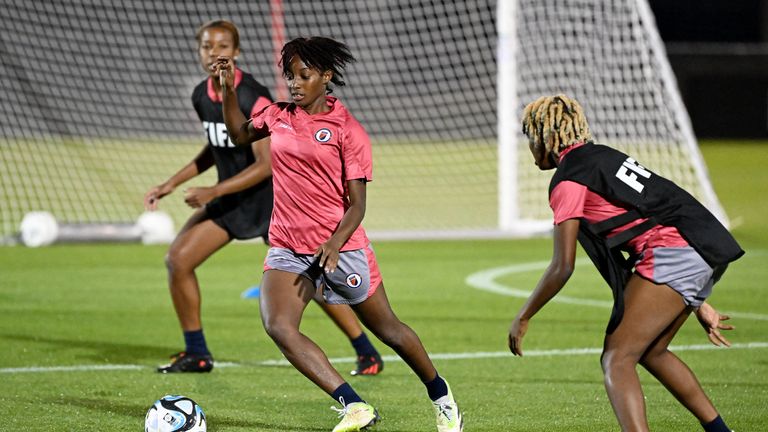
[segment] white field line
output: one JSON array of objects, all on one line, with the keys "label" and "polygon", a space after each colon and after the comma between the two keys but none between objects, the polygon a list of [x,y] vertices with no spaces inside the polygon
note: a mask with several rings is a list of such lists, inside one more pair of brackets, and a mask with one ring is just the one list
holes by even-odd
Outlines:
[{"label": "white field line", "polygon": [[[501,295],[527,299],[532,291],[506,286],[495,281],[498,277],[510,274],[523,273],[533,271],[543,271],[549,265],[550,261],[537,261],[487,269],[469,275],[465,280],[466,284],[477,289]],[[593,299],[577,298],[559,294],[550,300],[554,302],[598,307],[612,309],[612,301],[599,300]],[[748,312],[726,311],[720,312],[733,318],[768,321],[768,315]],[[591,263],[588,258],[578,258],[575,263],[576,267]]]},{"label": "white field line", "polygon": [[144,369],[144,367],[137,365],[80,365],[64,366],[42,367],[29,367],[7,368],[0,369],[0,373],[16,374],[17,373],[29,373],[52,372],[68,372],[91,371],[133,370],[137,370]]},{"label": "white field line", "polygon": [[[71,366],[0,368],[0,373],[7,374],[57,372],[79,372],[127,370],[141,370],[154,369],[152,367],[137,365],[75,365]],[[498,351],[494,352],[435,353],[429,355],[432,360],[467,360],[512,357],[510,351]],[[670,346],[670,350],[677,352],[688,351],[708,351],[732,349],[763,349],[768,348],[768,342],[750,342],[746,343],[735,343],[729,348],[718,347],[709,344]],[[549,357],[583,355],[596,355],[601,353],[602,348],[572,348],[570,349],[533,350],[524,351],[524,357]],[[260,366],[290,366],[289,362],[284,359],[277,359],[245,364],[229,362],[217,362],[215,368],[221,368]],[[356,357],[339,357],[328,359],[335,364],[355,364]],[[401,358],[397,356],[382,356],[386,362],[402,362]]]},{"label": "white field line", "polygon": [[[432,353],[428,356],[433,360],[452,360],[481,359],[507,357],[513,357],[510,351],[497,351],[495,352],[476,352],[454,353]],[[524,351],[524,357],[547,357],[581,355],[594,355],[602,353],[602,348],[572,348],[568,349],[534,350],[528,350]],[[701,344],[697,345],[682,345],[680,346],[670,345],[670,350],[675,352],[690,351],[719,350],[728,349],[723,347],[719,347],[709,344]],[[768,342],[750,342],[746,343],[733,343],[729,349],[761,349],[768,348]],[[258,365],[271,366],[286,366],[290,364],[286,359],[272,360],[259,362]],[[353,364],[357,360],[353,357],[342,357],[329,359],[333,363],[348,363]],[[398,356],[383,356],[383,360],[391,362],[403,360]]]},{"label": "white field line", "polygon": [[[464,282],[475,288],[502,295],[523,298],[530,296],[530,291],[507,287],[493,281],[498,277],[504,275],[545,269],[549,264],[548,260],[488,269],[469,275]],[[67,366],[0,368],[0,374],[95,371],[132,370],[144,370],[147,366],[135,365],[77,365]],[[437,360],[453,360],[493,358],[511,356],[508,351],[494,352],[448,353],[429,354],[431,358]],[[597,354],[601,352],[601,348],[575,348],[571,349],[539,350],[524,351],[524,356],[531,357]],[[609,308],[613,306],[610,301],[582,299],[559,295],[551,300],[559,302]],[[696,351],[722,349],[711,345],[687,345],[683,346],[669,346],[672,351]],[[722,312],[737,318],[768,321],[768,315],[742,312]],[[730,349],[759,349],[768,348],[768,342],[734,343]],[[255,364],[261,366],[277,366],[290,365],[285,359],[261,361]],[[353,357],[330,358],[331,363],[353,363],[357,360]],[[248,366],[239,363],[217,362],[215,367],[220,368]],[[383,356],[385,361],[402,361],[398,356]],[[585,258],[576,259],[576,266],[588,264],[589,260]],[[767,254],[763,249],[751,252],[756,255]]]}]

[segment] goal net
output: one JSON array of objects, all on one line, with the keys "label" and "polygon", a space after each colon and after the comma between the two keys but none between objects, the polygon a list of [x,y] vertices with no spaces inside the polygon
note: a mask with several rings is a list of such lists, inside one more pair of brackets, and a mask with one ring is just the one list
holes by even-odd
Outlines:
[{"label": "goal net", "polygon": [[499,3],[498,25],[499,41],[498,72],[499,108],[499,224],[505,229],[552,219],[547,200],[547,191],[551,172],[540,172],[532,161],[527,141],[520,131],[519,122],[523,107],[540,96],[563,93],[576,98],[583,106],[595,141],[621,149],[652,170],[672,180],[698,198],[720,219],[727,223],[726,217],[714,193],[674,77],[647,0],[589,0],[566,2],[555,0],[518,0]]},{"label": "goal net", "polygon": [[[198,60],[194,32],[204,21],[221,18],[233,20],[242,31],[239,66],[269,88],[278,100],[286,98],[285,86],[274,61],[283,43],[297,36],[324,35],[346,42],[358,60],[345,73],[346,86],[334,90],[368,130],[374,144],[374,181],[370,184],[365,226],[374,237],[486,236],[529,231],[524,221],[549,221],[545,175],[535,172],[519,132],[519,116],[523,103],[541,94],[563,90],[583,102],[597,140],[632,151],[643,162],[677,181],[711,206],[717,205],[645,2],[600,0],[560,3],[551,0],[385,1],[338,0],[319,2],[290,0],[211,2],[207,1],[161,2],[150,0],[39,2],[7,0],[0,12],[6,30],[0,35],[0,88],[5,102],[0,105],[0,237],[11,243],[26,212],[47,211],[62,223],[135,221],[142,212],[142,195],[194,158],[206,141],[189,99],[194,86],[206,77]],[[160,201],[179,228],[192,212],[183,202],[183,187],[215,183],[214,168]]]}]

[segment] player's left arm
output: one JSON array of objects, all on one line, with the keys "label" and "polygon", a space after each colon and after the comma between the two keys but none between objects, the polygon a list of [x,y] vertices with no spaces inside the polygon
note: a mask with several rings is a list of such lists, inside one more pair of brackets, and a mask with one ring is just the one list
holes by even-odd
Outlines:
[{"label": "player's left arm", "polygon": [[333,234],[326,242],[319,246],[314,255],[319,258],[319,264],[327,272],[334,272],[338,263],[340,249],[347,241],[361,224],[365,214],[366,209],[367,179],[363,178],[347,181],[348,193],[350,203],[349,207],[344,214],[337,228]]},{"label": "player's left arm", "polygon": [[251,146],[255,159],[254,163],[250,165],[238,174],[210,187],[198,187],[186,189],[185,197],[185,201],[190,207],[197,208],[201,207],[218,197],[239,192],[267,180],[272,174],[271,170],[270,137],[253,142]]},{"label": "player's left arm", "polygon": [[334,271],[338,263],[340,249],[349,239],[362,222],[366,211],[366,201],[367,183],[372,180],[372,148],[370,139],[363,127],[354,119],[349,119],[341,132],[340,145],[340,150],[344,174],[347,179],[347,193],[349,201],[349,205],[332,236],[316,249],[315,256],[319,257],[319,264],[328,272]]},{"label": "player's left arm", "polygon": [[554,226],[554,248],[551,262],[532,293],[515,318],[510,328],[508,338],[508,345],[513,354],[522,356],[522,340],[527,330],[529,320],[550,300],[561,290],[573,272],[575,261],[575,255],[580,219],[568,219]]}]

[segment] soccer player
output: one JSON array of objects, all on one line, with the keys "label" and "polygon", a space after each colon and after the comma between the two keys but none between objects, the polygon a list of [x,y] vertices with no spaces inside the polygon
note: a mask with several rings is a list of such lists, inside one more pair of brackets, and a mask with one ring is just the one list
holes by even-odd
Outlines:
[{"label": "soccer player", "polygon": [[714,345],[730,345],[720,331],[734,328],[721,322],[729,319],[704,302],[729,263],[744,253],[730,234],[709,211],[680,187],[647,169],[632,158],[610,147],[594,144],[582,108],[578,102],[564,95],[540,97],[526,106],[522,118],[522,128],[537,166],[542,170],[556,169],[551,181],[549,198],[554,214],[554,249],[552,261],[531,295],[516,316],[509,330],[509,347],[514,354],[523,356],[522,341],[531,319],[562,288],[573,272],[577,239],[613,290],[614,308],[607,328],[601,360],[608,397],[623,431],[648,431],[643,394],[636,370],[638,362],[660,381],[701,423],[705,431],[730,431],[686,364],[668,349],[670,343],[691,312],[695,313]]},{"label": "soccer player", "polygon": [[[185,191],[185,203],[197,209],[182,228],[171,245],[166,260],[171,297],[184,335],[186,349],[172,356],[170,364],[158,368],[158,372],[209,372],[214,364],[203,334],[200,308],[201,298],[195,269],[216,251],[235,239],[267,238],[273,196],[268,139],[255,142],[248,146],[237,147],[230,142],[223,120],[220,81],[211,72],[210,66],[220,54],[236,58],[239,54],[239,31],[233,23],[225,20],[215,20],[202,25],[196,33],[199,58],[202,66],[210,76],[197,85],[192,94],[193,105],[204,127],[208,142],[196,158],[163,183],[150,189],[143,198],[147,210],[155,210],[160,199],[174,191],[178,186],[215,165],[217,169],[219,182],[213,187],[190,188]],[[383,368],[381,357],[362,330],[352,310],[346,305],[330,305],[318,300],[322,308],[348,337],[357,353],[357,366],[352,375],[377,375]],[[250,75],[236,67],[233,78],[241,112],[249,116],[272,103],[270,92]]]},{"label": "soccer player", "polygon": [[214,66],[214,72],[222,74],[226,80],[224,95],[224,118],[232,140],[239,145],[246,145],[270,135],[270,142],[275,200],[269,232],[271,247],[265,259],[260,301],[262,322],[266,331],[293,366],[343,406],[339,411],[341,420],[333,431],[356,431],[376,423],[379,417],[374,407],[364,401],[331,365],[322,350],[299,330],[302,313],[317,289],[322,289],[325,301],[332,304],[350,304],[361,320],[376,336],[399,354],[423,382],[436,411],[438,431],[462,431],[462,417],[447,383],[437,372],[416,333],[396,317],[389,304],[374,253],[361,223],[366,209],[366,185],[372,178],[372,160],[370,140],[365,130],[339,99],[330,96],[331,84],[344,85],[342,74],[345,66],[354,59],[346,45],[326,37],[296,38],[283,46],[280,63],[293,103],[274,103],[248,119],[238,108],[238,96],[233,89],[234,65],[230,57],[222,56]]}]

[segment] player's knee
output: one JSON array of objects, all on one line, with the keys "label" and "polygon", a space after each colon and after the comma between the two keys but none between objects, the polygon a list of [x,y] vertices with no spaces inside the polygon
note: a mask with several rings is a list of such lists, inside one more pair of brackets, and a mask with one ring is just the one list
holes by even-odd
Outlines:
[{"label": "player's knee", "polygon": [[167,272],[173,272],[173,271],[175,267],[175,261],[174,256],[170,253],[172,252],[168,252],[165,256],[164,258],[164,262],[167,270],[169,271]]},{"label": "player's knee", "polygon": [[274,342],[280,345],[287,345],[288,341],[294,336],[298,334],[298,328],[278,319],[267,319],[263,321],[263,325],[266,332]]},{"label": "player's knee", "polygon": [[603,351],[601,358],[601,365],[604,375],[608,375],[618,369],[623,369],[629,367],[634,368],[637,364],[639,360],[639,356],[633,354],[620,349],[607,349]]},{"label": "player's knee", "polygon": [[639,363],[644,367],[652,367],[660,361],[664,361],[664,357],[670,352],[666,349],[661,349],[657,350],[651,350],[645,353],[640,359]]},{"label": "player's knee", "polygon": [[376,333],[376,336],[385,344],[390,347],[395,348],[403,346],[408,336],[412,331],[409,327],[398,321],[396,325],[391,325],[381,326],[380,331]]},{"label": "player's knee", "polygon": [[194,270],[188,265],[187,260],[185,260],[182,252],[174,249],[169,250],[164,259],[167,270],[170,274],[180,274],[186,272]]},{"label": "player's knee", "polygon": [[603,351],[601,358],[601,367],[605,378],[608,379],[616,368],[617,364],[616,360],[615,353],[607,351]]}]

